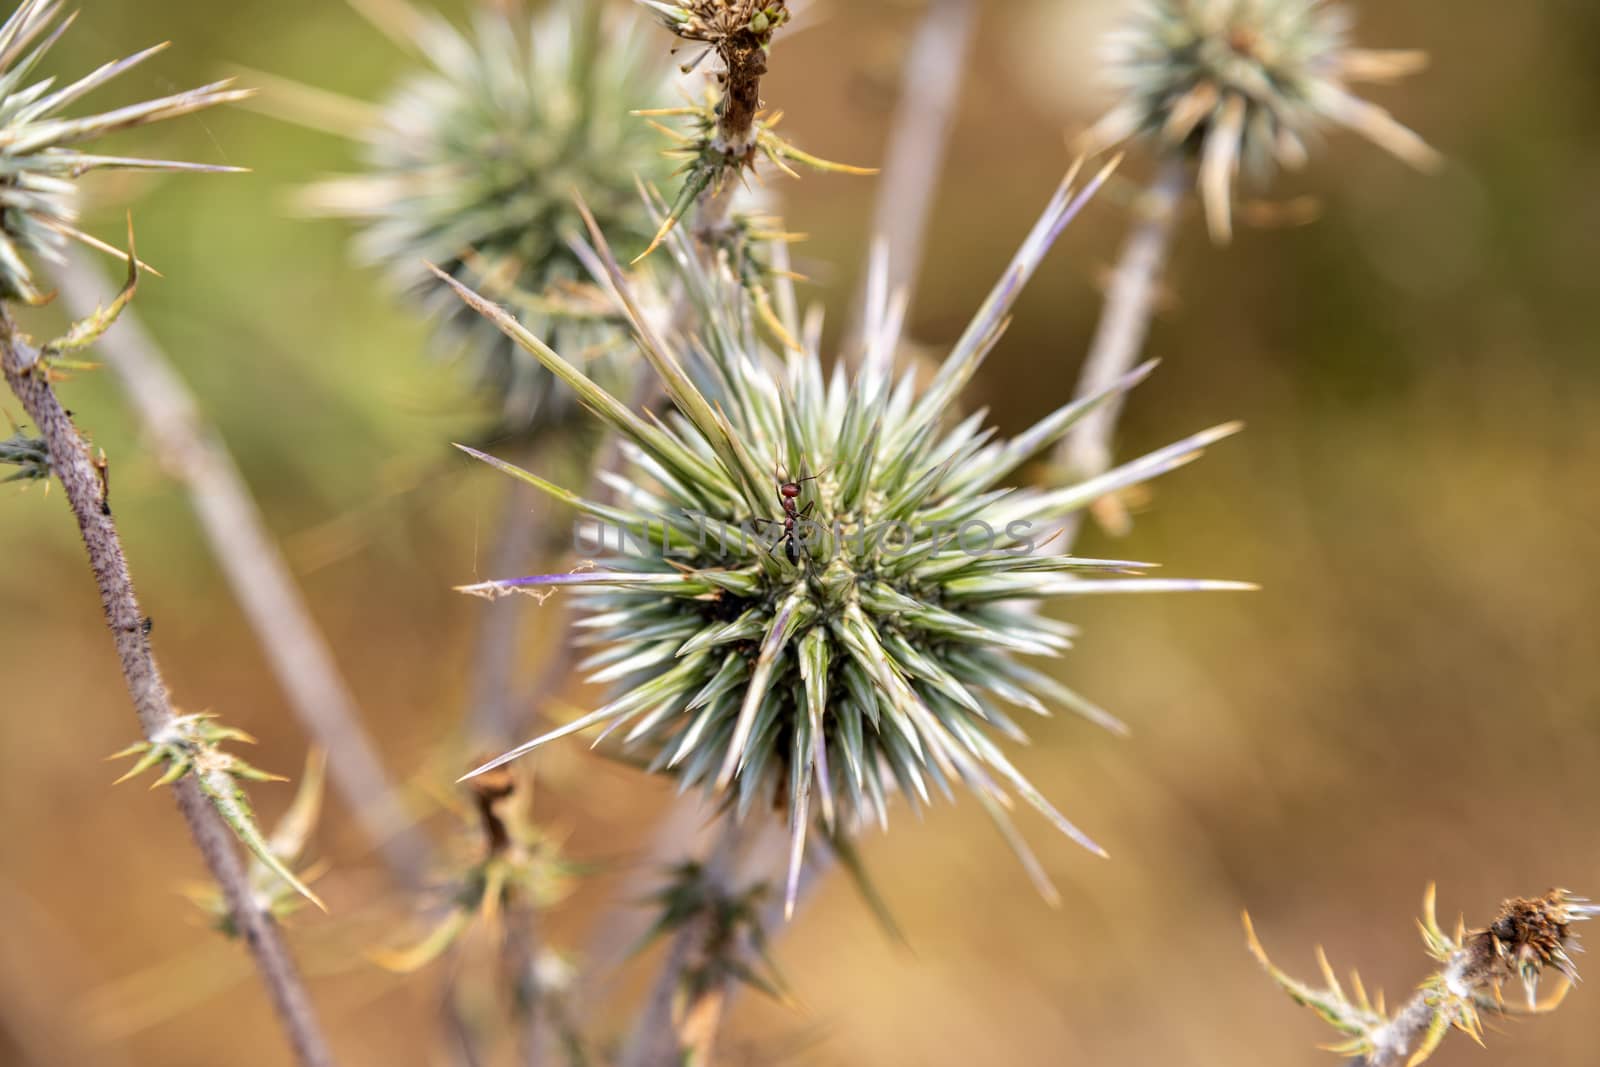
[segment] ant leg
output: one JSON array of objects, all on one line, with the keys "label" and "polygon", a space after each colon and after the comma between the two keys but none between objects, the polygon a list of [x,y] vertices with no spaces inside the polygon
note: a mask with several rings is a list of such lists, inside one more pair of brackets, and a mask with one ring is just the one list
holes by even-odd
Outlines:
[{"label": "ant leg", "polygon": [[[750,522],[756,528],[751,531],[756,541],[762,548],[775,555],[777,547],[782,544],[787,536],[787,524],[783,521],[760,517],[753,517]],[[769,539],[764,530],[776,527],[785,532],[781,532],[776,536]]]}]

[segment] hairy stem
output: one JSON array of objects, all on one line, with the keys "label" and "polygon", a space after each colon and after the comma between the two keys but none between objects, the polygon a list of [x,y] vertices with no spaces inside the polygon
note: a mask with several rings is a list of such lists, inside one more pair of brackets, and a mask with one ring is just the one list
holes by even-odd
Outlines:
[{"label": "hairy stem", "polygon": [[[329,752],[330,778],[395,876],[407,885],[420,882],[428,851],[427,843],[415,829],[363,724],[359,707],[223,440],[203,419],[192,395],[128,307],[99,343],[166,469],[185,484],[205,535],[293,711],[317,743]],[[112,296],[84,252],[73,249],[55,275],[71,313],[86,317]]]},{"label": "hairy stem", "polygon": [[1425,992],[1419,990],[1397,1011],[1391,1020],[1374,1038],[1375,1050],[1367,1056],[1357,1057],[1350,1062],[1349,1067],[1405,1067],[1410,1062],[1413,1051],[1419,1047],[1434,1019],[1435,1013],[1427,1001]]},{"label": "hairy stem", "polygon": [[[0,365],[7,383],[48,445],[52,465],[79,526],[126,683],[145,737],[159,737],[175,718],[170,698],[152,652],[145,617],[136,596],[101,477],[87,448],[53,390],[36,351],[25,343],[6,310],[0,307]],[[306,1067],[331,1067],[334,1061],[297,970],[274,920],[255,900],[229,830],[203,796],[192,775],[186,775],[174,783],[174,795],[199,851],[225,896],[235,924],[248,945],[298,1062]]]},{"label": "hairy stem", "polygon": [[[1107,291],[1104,308],[1079,380],[1076,397],[1080,399],[1102,393],[1131,371],[1138,362],[1150,328],[1159,276],[1166,262],[1179,209],[1187,188],[1185,162],[1171,155],[1162,162],[1158,175],[1137,204],[1137,220],[1124,246]],[[1116,395],[1085,416],[1058,447],[1056,465],[1079,478],[1092,478],[1111,468],[1113,436],[1123,405],[1123,398]],[[1081,511],[1067,520],[1065,543],[1071,545],[1081,521]]]}]

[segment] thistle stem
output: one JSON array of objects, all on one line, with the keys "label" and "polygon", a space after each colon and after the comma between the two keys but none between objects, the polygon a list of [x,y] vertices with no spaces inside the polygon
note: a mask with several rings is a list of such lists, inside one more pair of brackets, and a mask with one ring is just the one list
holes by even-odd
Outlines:
[{"label": "thistle stem", "polygon": [[1427,1001],[1427,991],[1419,990],[1399,1009],[1389,1023],[1374,1038],[1378,1049],[1366,1056],[1359,1056],[1349,1061],[1347,1067],[1405,1067],[1410,1061],[1412,1052],[1421,1045],[1434,1018],[1435,1012]]},{"label": "thistle stem", "polygon": [[[1178,211],[1187,188],[1186,163],[1174,154],[1163,160],[1155,180],[1140,198],[1137,220],[1123,248],[1108,289],[1102,314],[1079,380],[1076,399],[1083,399],[1106,391],[1134,368],[1144,347],[1153,314],[1159,276],[1167,260]],[[1056,464],[1078,478],[1092,478],[1110,469],[1112,440],[1124,404],[1122,395],[1113,396],[1083,418],[1057,448]],[[1076,537],[1083,513],[1077,512],[1066,521],[1064,543],[1070,547]]]},{"label": "thistle stem", "polygon": [[[51,463],[78,524],[134,708],[145,736],[153,739],[169,728],[175,716],[167,689],[153,655],[145,622],[100,477],[84,442],[53,391],[37,353],[19,335],[7,309],[0,307],[0,367],[9,386],[48,445]],[[297,1060],[304,1067],[332,1067],[334,1061],[297,970],[273,918],[255,900],[229,830],[203,796],[193,777],[187,774],[172,784],[178,805],[200,853],[223,892],[235,924],[248,945]]]},{"label": "thistle stem", "polygon": [[[963,78],[977,23],[974,0],[932,0],[912,39],[902,75],[899,100],[891,121],[889,140],[870,233],[890,251],[889,292],[912,291],[922,263],[927,227],[953,124]],[[853,318],[858,336],[865,317],[865,291],[863,287]]]},{"label": "thistle stem", "polygon": [[[698,916],[685,923],[670,942],[662,968],[650,990],[620,1067],[681,1067],[690,1051],[700,1054],[688,1062],[709,1063],[709,1052],[726,1006],[727,990],[715,990],[701,998],[701,1003],[686,1005],[684,1022],[698,1017],[698,1034],[688,1034],[680,1024],[674,1007],[691,969],[699,961],[711,932],[709,916]],[[702,865],[701,876],[710,886],[725,887],[734,876],[737,856],[743,840],[744,825],[730,812],[722,815],[718,834]]]},{"label": "thistle stem", "polygon": [[[295,715],[317,743],[328,751],[331,779],[396,878],[411,886],[420,882],[428,853],[427,843],[415,829],[363,725],[359,707],[261,515],[240,472],[219,435],[205,423],[194,398],[129,307],[99,344],[167,470],[185,484],[203,531]],[[89,315],[112,296],[84,252],[72,249],[55,274],[68,307],[75,316]]]},{"label": "thistle stem", "polygon": [[[908,287],[918,273],[937,180],[948,144],[967,55],[974,35],[976,16],[973,0],[934,0],[909,49],[871,232],[886,242],[892,253],[891,289]],[[692,957],[696,939],[705,935],[692,924],[675,938],[646,1006],[624,1067],[650,1067],[681,1062],[671,1016],[672,998]],[[703,194],[696,210],[695,235],[702,248],[711,246],[726,219],[734,189],[732,184]],[[681,800],[657,831],[657,843],[652,852],[664,858],[682,850],[688,807]],[[813,852],[804,868],[797,905],[808,898],[831,864],[831,855]],[[728,883],[732,876],[731,864],[707,862],[703,876],[716,884]],[[781,897],[762,913],[763,929],[778,930],[784,923]],[[614,935],[620,927],[604,924],[605,949],[620,941]],[[733,990],[725,990],[718,1021],[725,1012]],[[731,139],[725,123],[719,134],[725,144]],[[725,836],[713,850],[713,859],[722,852]],[[858,306],[856,321],[864,317],[864,299]]]}]

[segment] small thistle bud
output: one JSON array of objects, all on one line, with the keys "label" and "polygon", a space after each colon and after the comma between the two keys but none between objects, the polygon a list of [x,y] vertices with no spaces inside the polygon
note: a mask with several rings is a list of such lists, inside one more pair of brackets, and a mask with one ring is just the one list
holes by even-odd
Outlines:
[{"label": "small thistle bud", "polygon": [[[626,443],[633,470],[604,476],[618,498],[615,506],[582,499],[532,474],[476,452],[481,459],[569,503],[625,550],[572,572],[483,583],[464,590],[486,596],[581,589],[593,679],[616,687],[606,705],[479,768],[481,774],[554,739],[596,726],[685,787],[701,787],[740,816],[775,797],[791,828],[790,907],[813,818],[829,833],[887,821],[889,795],[898,791],[917,806],[961,786],[973,792],[1017,846],[1045,893],[1049,884],[1006,821],[1014,792],[1087,849],[1100,848],[1052,807],[1003,754],[996,738],[1024,738],[1002,703],[1043,715],[1056,702],[1107,725],[1116,721],[1017,656],[1056,656],[1069,647],[1070,628],[1031,609],[1049,598],[1240,586],[1138,577],[1143,564],[1067,558],[1041,549],[1052,524],[1108,493],[1177,468],[1235,428],[1209,430],[1092,480],[1050,489],[1009,488],[1008,480],[1088,411],[1145,376],[1144,367],[1101,396],[1065,406],[1014,440],[997,440],[980,413],[948,426],[946,415],[1003,330],[1011,305],[1053,241],[1107,175],[1080,190],[1066,181],[932,382],[891,371],[904,305],[876,299],[862,373],[825,375],[814,341],[775,355],[755,327],[761,313],[740,281],[706,262],[690,237],[675,231],[669,244],[703,330],[691,345],[672,346],[645,317],[602,241],[593,256],[678,412],[665,423],[638,415],[494,305],[461,287],[459,293],[566,382]],[[776,306],[790,336],[815,338],[795,321],[793,287],[781,278]]]},{"label": "small thistle bud", "polygon": [[101,155],[83,151],[80,146],[107,134],[183,115],[248,96],[247,91],[230,90],[226,81],[84,117],[68,118],[61,113],[82,98],[163,50],[161,44],[104,66],[58,89],[54,77],[26,83],[43,58],[73,22],[57,0],[24,0],[0,28],[0,217],[0,300],[38,304],[47,298],[36,286],[26,256],[35,254],[55,263],[69,238],[105,250],[107,246],[77,229],[77,178],[89,171],[110,168],[176,171],[224,171],[236,169],[199,164]]},{"label": "small thistle bud", "polygon": [[254,743],[254,738],[243,731],[219,723],[211,712],[176,715],[159,734],[114,753],[109,759],[137,757],[134,764],[115,784],[120,784],[160,765],[164,769],[151,785],[151,789],[171,784],[190,774],[200,790],[256,861],[323,911],[327,909],[321,900],[289,867],[262,831],[239,779],[261,782],[280,782],[288,779],[262,770],[221,748],[225,742]]},{"label": "small thistle bud", "polygon": [[507,429],[525,429],[537,420],[571,413],[570,395],[557,390],[548,372],[455,301],[421,266],[430,261],[514,307],[524,324],[584,360],[614,347],[619,333],[577,288],[585,273],[566,242],[582,228],[572,197],[580,191],[610,238],[637,253],[650,240],[651,221],[637,194],[637,180],[664,181],[668,167],[649,128],[631,114],[669,99],[670,70],[647,56],[635,19],[601,23],[599,3],[563,0],[522,27],[506,12],[479,11],[472,34],[460,32],[441,17],[417,14],[391,30],[432,65],[403,79],[370,125],[355,132],[364,156],[364,172],[317,183],[302,198],[312,212],[354,219],[361,227],[356,247],[362,261],[385,268],[397,290],[439,318],[438,340],[445,354],[466,361],[476,385],[499,402]]},{"label": "small thistle bud", "polygon": [[1231,237],[1231,196],[1241,162],[1263,180],[1277,166],[1299,168],[1309,156],[1308,142],[1327,124],[1347,127],[1418,168],[1432,168],[1438,154],[1383,109],[1353,95],[1348,86],[1357,82],[1390,82],[1425,66],[1425,55],[1414,51],[1371,51],[1351,46],[1350,17],[1344,7],[1330,0],[1134,0],[1123,25],[1107,39],[1107,73],[1121,101],[1085,135],[1087,149],[1098,150],[1144,134],[1171,148],[1193,152],[1200,161],[1199,183],[1213,238],[1224,243]]}]

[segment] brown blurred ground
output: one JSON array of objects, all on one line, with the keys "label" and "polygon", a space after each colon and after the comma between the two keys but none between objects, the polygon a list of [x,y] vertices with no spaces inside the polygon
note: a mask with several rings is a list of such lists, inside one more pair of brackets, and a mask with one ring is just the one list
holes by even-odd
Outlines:
[{"label": "brown blurred ground", "polygon": [[[909,817],[865,847],[915,951],[893,949],[845,884],[829,884],[778,949],[803,1011],[740,1000],[733,1063],[1215,1065],[1333,1063],[1312,1047],[1332,1035],[1271,987],[1244,952],[1237,914],[1247,906],[1280,963],[1310,976],[1314,942],[1396,998],[1424,973],[1412,919],[1426,881],[1439,881],[1443,908],[1483,918],[1501,897],[1560,885],[1600,892],[1600,672],[1589,614],[1600,600],[1595,255],[1600,189],[1600,15],[1584,0],[1356,4],[1364,43],[1428,48],[1435,69],[1379,99],[1451,157],[1444,175],[1423,179],[1366,146],[1336,137],[1314,169],[1273,191],[1320,198],[1324,217],[1304,229],[1245,232],[1230,251],[1213,250],[1190,218],[1172,274],[1172,303],[1150,346],[1166,364],[1130,405],[1122,455],[1237,417],[1250,429],[1164,484],[1120,553],[1181,574],[1260,581],[1258,595],[1083,604],[1084,638],[1061,670],[1135,726],[1123,742],[1067,718],[1041,724],[1020,766],[1114,854],[1097,862],[1032,822],[1025,827],[1066,898],[1050,911],[971,804]],[[137,303],[225,432],[274,526],[306,566],[305,585],[395,769],[415,772],[458,717],[477,602],[457,598],[496,519],[500,482],[446,456],[445,442],[471,430],[469,404],[445,401],[450,375],[416,358],[421,333],[346,256],[340,225],[284,220],[291,183],[346,164],[336,141],[236,111],[156,132],[166,150],[254,167],[254,175],[153,184],[137,203],[141,253],[165,271]],[[0,1063],[260,1065],[286,1062],[263,1001],[248,979],[231,986],[209,962],[230,960],[172,890],[199,872],[166,798],[120,787],[100,757],[130,741],[134,727],[68,515],[57,493],[0,489],[0,829]],[[920,341],[950,342],[1067,163],[1062,133],[1092,116],[1085,31],[1102,0],[991,0],[963,103],[912,328]],[[108,374],[82,376],[63,392],[114,462],[116,507],[168,678],[187,707],[214,707],[264,740],[258,763],[291,772],[305,747],[176,489],[144,454]],[[56,60],[68,72],[169,36],[178,44],[124,89],[156,92],[242,64],[357,93],[384,86],[400,57],[341,5],[304,0],[90,4]],[[807,149],[869,163],[880,154],[909,4],[818,0],[831,17],[782,46],[767,90]],[[1066,234],[971,398],[1017,429],[1068,395],[1096,313],[1096,281],[1116,250],[1129,186],[1105,196]],[[669,790],[575,748],[548,756],[539,813],[566,828],[576,856],[623,867]],[[398,982],[358,962],[313,982],[346,1065],[426,1062],[436,975]],[[820,298],[842,319],[866,239],[872,181],[818,176],[780,186]],[[1440,1064],[1592,1064],[1600,1006],[1581,988],[1559,1015],[1443,1051]],[[117,979],[197,954],[202,978],[158,978],[164,990],[220,990],[108,1042],[83,1022]],[[580,945],[609,876],[555,920],[557,935]],[[345,870],[360,868],[360,843],[336,808],[323,844]],[[303,533],[351,512],[350,550],[326,554]],[[335,906],[360,913],[365,881],[347,876]],[[306,917],[296,938],[314,956],[325,925]],[[444,472],[410,494],[392,495],[421,471]],[[255,791],[270,818],[289,792]],[[120,208],[89,220],[114,233]]]}]

